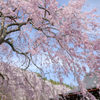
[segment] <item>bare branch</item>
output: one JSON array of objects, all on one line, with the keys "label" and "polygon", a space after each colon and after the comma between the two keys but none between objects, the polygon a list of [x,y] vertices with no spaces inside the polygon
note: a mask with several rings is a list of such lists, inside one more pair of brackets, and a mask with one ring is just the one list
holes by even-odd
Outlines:
[{"label": "bare branch", "polygon": [[14,26],[15,25],[20,27],[27,24],[27,22],[23,22],[21,23],[13,23],[6,25],[6,29],[7,28],[11,26]]},{"label": "bare branch", "polygon": [[15,19],[21,18],[20,17],[10,16],[5,16],[5,18],[8,18],[14,21],[15,22],[17,21]]},{"label": "bare branch", "polygon": [[39,8],[45,10],[47,12],[48,12],[49,15],[51,15],[49,11],[48,10],[44,8],[39,6]]},{"label": "bare branch", "polygon": [[48,21],[50,24],[50,21],[46,18],[43,17],[42,19]]},{"label": "bare branch", "polygon": [[12,32],[20,31],[20,30],[19,26],[17,29],[14,29],[7,32],[7,34],[11,33]]},{"label": "bare branch", "polygon": [[8,34],[12,32],[20,31],[21,26],[28,24],[25,22],[21,23],[12,23],[6,26],[6,28],[10,27],[11,26],[17,25],[18,27],[18,28],[8,31],[7,34]]}]

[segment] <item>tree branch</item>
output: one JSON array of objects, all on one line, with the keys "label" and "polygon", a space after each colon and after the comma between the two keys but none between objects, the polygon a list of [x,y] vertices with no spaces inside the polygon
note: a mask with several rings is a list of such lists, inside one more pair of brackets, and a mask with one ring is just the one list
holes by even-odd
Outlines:
[{"label": "tree branch", "polygon": [[[44,71],[40,68],[33,62],[31,54],[30,55],[30,59],[27,54],[29,53],[27,51],[26,53],[20,52],[14,48],[12,41],[13,41],[12,38],[9,38],[3,41],[8,44],[8,46],[9,44],[13,51],[14,51],[19,54],[23,55],[29,59],[29,63],[28,66],[23,70],[25,70],[29,67],[30,63],[31,60],[33,64],[39,69],[43,72]],[[9,41],[10,39],[11,41],[12,42]]]},{"label": "tree branch", "polygon": [[0,10],[0,15],[2,22],[1,23],[0,36],[3,34],[4,29],[5,17],[1,11]]},{"label": "tree branch", "polygon": [[[13,51],[14,51],[19,54],[26,55],[24,54],[28,54],[28,52],[24,53],[23,52],[19,52],[19,51],[15,49],[13,44],[12,41],[13,41],[12,38],[9,38],[3,41],[8,44],[9,44]],[[10,39],[11,41],[11,42],[9,41]]]},{"label": "tree branch", "polygon": [[23,22],[21,23],[13,23],[6,25],[6,29],[7,28],[11,26],[14,26],[15,25],[20,27],[27,24],[27,22]]},{"label": "tree branch", "polygon": [[18,26],[18,28],[8,31],[7,34],[12,33],[10,32],[20,31],[20,27],[27,24],[27,22],[22,22],[24,23],[12,23],[6,26],[6,29],[11,26],[15,26],[14,25]]},{"label": "tree branch", "polygon": [[39,8],[45,10],[47,12],[48,12],[49,15],[51,15],[49,11],[45,8],[39,6]]},{"label": "tree branch", "polygon": [[[3,80],[5,79],[3,74],[1,72],[0,74],[0,78],[1,76]],[[2,83],[3,85],[3,82]]]}]

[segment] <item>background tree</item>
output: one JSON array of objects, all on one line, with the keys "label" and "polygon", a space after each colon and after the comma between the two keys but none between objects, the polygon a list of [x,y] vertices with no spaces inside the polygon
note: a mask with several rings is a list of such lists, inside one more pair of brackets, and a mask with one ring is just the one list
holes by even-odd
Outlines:
[{"label": "background tree", "polygon": [[[45,63],[44,61],[45,68],[51,68],[50,64],[52,63],[52,67],[54,70],[54,72],[57,76],[61,83],[63,80],[63,76],[64,74],[67,78],[68,77],[70,73],[74,75],[80,87],[81,91],[85,96],[86,94],[86,90],[83,86],[83,84],[81,81],[81,76],[85,77],[84,76],[87,72],[87,66],[91,72],[99,69],[100,59],[99,53],[100,51],[99,44],[100,42],[99,35],[100,22],[99,24],[98,20],[100,16],[98,15],[93,14],[98,9],[94,9],[90,12],[84,12],[82,11],[82,7],[84,4],[86,0],[71,0],[67,6],[60,7],[58,6],[58,2],[55,0],[0,0],[0,59],[2,63],[5,60],[10,63],[13,63],[11,62],[13,58],[14,57],[18,57],[18,61],[26,66],[24,70],[28,69],[31,64],[32,64],[40,70],[43,76],[43,69],[39,67],[36,63],[36,55],[43,55],[45,59]],[[4,80],[4,76],[1,70],[0,75]],[[10,72],[11,68],[7,71]]]}]

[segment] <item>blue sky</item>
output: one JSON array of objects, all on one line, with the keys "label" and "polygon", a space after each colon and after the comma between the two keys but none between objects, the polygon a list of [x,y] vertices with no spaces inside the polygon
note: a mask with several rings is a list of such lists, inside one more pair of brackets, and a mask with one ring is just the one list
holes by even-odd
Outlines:
[{"label": "blue sky", "polygon": [[[95,14],[100,14],[100,0],[86,0],[86,1],[85,5],[89,4],[89,7],[85,7],[87,8],[83,10],[89,11],[96,7],[98,8],[98,12]],[[68,4],[70,0],[56,0],[59,2],[59,6],[68,5]]]},{"label": "blue sky", "polygon": [[[86,4],[89,4],[90,5],[89,9],[96,7],[100,8],[100,0],[86,0]],[[58,1],[60,6],[67,5],[68,5],[68,4],[70,0],[56,0]]]}]

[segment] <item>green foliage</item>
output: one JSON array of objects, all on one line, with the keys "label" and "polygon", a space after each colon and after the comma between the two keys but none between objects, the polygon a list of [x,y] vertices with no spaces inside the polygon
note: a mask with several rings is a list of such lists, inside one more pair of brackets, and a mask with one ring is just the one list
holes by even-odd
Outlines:
[{"label": "green foliage", "polygon": [[39,75],[41,74],[34,72],[38,75],[37,76],[42,78],[42,75]]},{"label": "green foliage", "polygon": [[43,75],[39,75],[41,74],[35,72],[37,75],[39,77],[43,79],[43,80],[47,80],[47,77],[42,78],[42,76]]},{"label": "green foliage", "polygon": [[[50,82],[55,85],[57,85],[61,84],[60,82],[52,80],[51,78],[49,81]],[[67,87],[68,88],[74,89],[75,86],[72,87],[72,86],[62,83],[63,85]]]},{"label": "green foliage", "polygon": [[41,79],[46,80],[47,80],[47,77]]},{"label": "green foliage", "polygon": [[[39,78],[40,76],[43,80],[46,80],[52,83],[52,84],[57,85],[61,84],[60,82],[52,80],[53,79],[47,80],[47,77],[43,78],[41,77],[43,76],[41,75],[40,74],[35,72]],[[62,83],[63,85],[67,87],[67,88],[74,89],[75,87],[76,86],[72,86]]]}]

